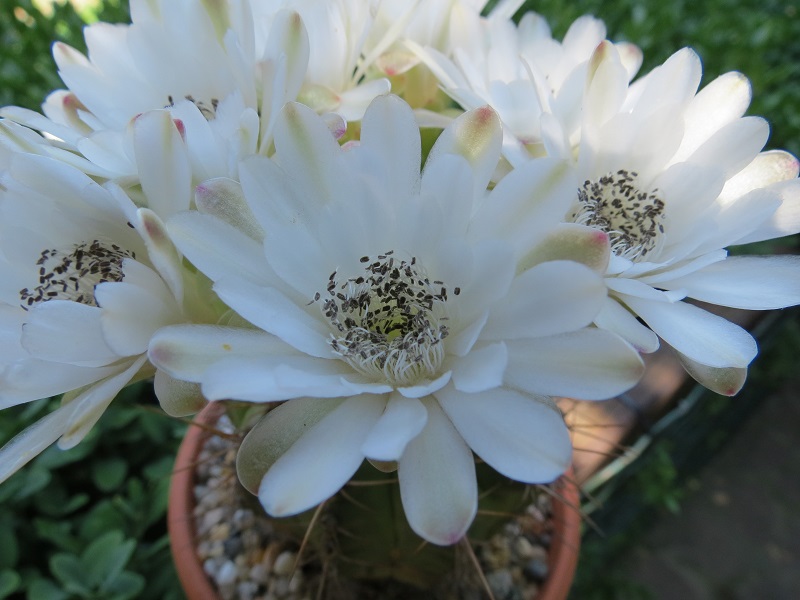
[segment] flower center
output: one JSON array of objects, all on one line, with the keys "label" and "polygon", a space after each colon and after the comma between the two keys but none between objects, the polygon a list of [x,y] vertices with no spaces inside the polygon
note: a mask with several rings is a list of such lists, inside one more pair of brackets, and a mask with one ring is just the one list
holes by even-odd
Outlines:
[{"label": "flower center", "polygon": [[[211,98],[209,104],[201,100],[197,100],[190,94],[183,97],[184,99],[193,103],[200,111],[207,121],[211,121],[215,119],[218,106],[219,100],[215,98]],[[175,99],[172,95],[168,95],[168,103],[165,107],[172,107],[176,103]]]},{"label": "flower center", "polygon": [[[365,266],[363,275],[339,282],[336,270],[331,274],[327,287],[328,297],[321,301],[321,307],[333,330],[330,343],[335,352],[358,371],[378,381],[387,381],[394,385],[409,385],[435,376],[444,358],[443,340],[448,334],[445,312],[448,291],[442,281],[430,281],[414,257],[408,261],[396,259],[391,251],[373,258],[365,256],[359,260]],[[317,293],[313,302],[319,301],[323,294]]]},{"label": "flower center", "polygon": [[646,256],[658,247],[664,232],[664,202],[658,195],[657,188],[651,192],[642,191],[636,186],[638,173],[620,170],[615,173],[610,173],[595,181],[586,180],[578,192],[578,202],[569,218],[573,222],[602,230],[609,235],[612,250],[616,255],[632,260],[644,260]]},{"label": "flower center", "polygon": [[115,282],[123,281],[124,275],[122,265],[124,258],[135,258],[135,253],[123,249],[115,244],[96,240],[75,245],[72,249],[66,252],[55,249],[44,249],[36,263],[39,267],[39,278],[37,287],[20,289],[20,299],[22,308],[26,310],[35,305],[45,301],[57,299],[73,301],[92,306],[97,306],[94,295],[94,289],[97,284],[110,281]]}]

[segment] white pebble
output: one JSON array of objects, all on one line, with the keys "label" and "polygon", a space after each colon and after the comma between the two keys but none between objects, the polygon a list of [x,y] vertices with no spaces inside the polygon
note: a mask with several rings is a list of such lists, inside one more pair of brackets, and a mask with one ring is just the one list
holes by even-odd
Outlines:
[{"label": "white pebble", "polygon": [[235,582],[237,573],[236,567],[232,561],[229,560],[224,562],[217,572],[215,579],[219,586],[231,584]]},{"label": "white pebble", "polygon": [[277,557],[273,566],[273,571],[278,575],[289,575],[294,568],[295,562],[295,554],[289,551],[285,551]]}]

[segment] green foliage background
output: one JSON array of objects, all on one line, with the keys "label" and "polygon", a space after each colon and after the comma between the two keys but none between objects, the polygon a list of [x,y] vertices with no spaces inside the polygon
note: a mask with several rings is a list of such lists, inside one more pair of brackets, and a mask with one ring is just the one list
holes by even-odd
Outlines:
[{"label": "green foliage background", "polygon": [[[166,492],[173,459],[184,425],[159,414],[150,389],[144,384],[129,389],[117,400],[86,441],[71,451],[48,450],[0,488],[0,599],[55,600],[77,599],[118,600],[133,598],[176,600],[182,597],[169,557],[165,529]],[[704,60],[704,84],[725,71],[740,70],[753,81],[754,98],[750,113],[767,116],[774,128],[768,147],[800,152],[800,16],[793,0],[673,0],[666,2],[627,0],[541,0],[525,4],[548,18],[557,37],[561,37],[575,17],[592,13],[606,20],[611,40],[629,40],[644,49],[644,73],[683,46],[693,46]],[[97,9],[76,13],[69,4],[55,4],[53,15],[46,17],[28,0],[0,0],[0,103],[37,109],[48,92],[61,86],[49,50],[54,40],[62,40],[83,51],[82,26],[93,20],[124,22],[128,19],[125,0],[107,0]],[[45,400],[3,411],[0,417],[0,444],[50,410],[55,400]]]}]

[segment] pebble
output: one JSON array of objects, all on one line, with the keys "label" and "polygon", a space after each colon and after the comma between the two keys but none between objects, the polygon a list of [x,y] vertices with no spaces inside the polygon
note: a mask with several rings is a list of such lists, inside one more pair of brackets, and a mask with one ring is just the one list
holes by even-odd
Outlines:
[{"label": "pebble", "polygon": [[528,578],[537,581],[542,581],[547,577],[548,571],[548,566],[547,562],[541,559],[533,559],[526,563],[523,569],[523,574]]},{"label": "pebble", "polygon": [[278,555],[273,566],[273,572],[277,575],[284,576],[290,574],[294,568],[296,559],[296,555],[291,552],[287,551]]}]

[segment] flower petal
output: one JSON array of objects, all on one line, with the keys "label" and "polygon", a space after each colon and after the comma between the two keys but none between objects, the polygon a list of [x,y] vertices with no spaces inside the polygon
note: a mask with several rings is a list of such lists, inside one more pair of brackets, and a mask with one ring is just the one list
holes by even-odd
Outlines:
[{"label": "flower petal", "polygon": [[703,269],[669,281],[664,284],[669,289],[685,289],[689,297],[709,303],[744,309],[757,310],[775,309],[800,304],[800,256],[734,256],[708,266]]},{"label": "flower petal", "polygon": [[180,211],[188,209],[191,201],[191,170],[185,144],[169,112],[165,110],[155,110],[140,115],[134,122],[134,147],[142,188],[147,198],[149,207],[164,220]]},{"label": "flower petal", "polygon": [[557,260],[571,260],[585,265],[600,275],[605,274],[610,258],[610,246],[608,234],[597,229],[569,223],[565,223],[558,226],[550,232],[529,252],[519,261],[518,272],[523,272],[540,263]]},{"label": "flower petal", "polygon": [[367,458],[379,461],[396,461],[400,459],[408,443],[416,437],[423,429],[428,419],[428,413],[423,404],[418,399],[405,397],[394,392],[390,397],[384,412],[370,432],[360,449]]},{"label": "flower petal", "polygon": [[146,362],[146,357],[142,356],[127,365],[123,365],[124,370],[89,387],[72,400],[69,404],[74,405],[74,409],[69,418],[69,426],[59,440],[58,447],[64,450],[70,449],[79,443],[88,433],[123,387],[130,383],[133,378]]},{"label": "flower petal", "polygon": [[294,515],[309,509],[333,495],[350,479],[364,460],[361,446],[381,415],[385,402],[383,398],[370,396],[357,396],[346,400],[307,431],[274,463],[262,480],[258,492],[259,500],[269,514],[278,517]]},{"label": "flower petal", "polygon": [[452,545],[463,537],[474,519],[477,509],[478,494],[474,460],[469,448],[438,405],[432,398],[424,398],[423,402],[428,413],[427,423],[419,435],[409,443],[398,464],[398,473],[402,504],[409,523],[413,531],[431,543],[439,545]]},{"label": "flower petal", "polygon": [[330,399],[322,400],[311,398],[298,398],[288,402],[281,404],[262,417],[244,438],[237,453],[236,465],[239,480],[247,490],[256,496],[263,477],[272,466],[292,445],[321,420],[343,403],[345,399]]},{"label": "flower petal", "polygon": [[418,193],[420,177],[421,151],[419,128],[416,123],[411,108],[397,96],[390,95],[376,97],[369,106],[362,121],[361,142],[357,150],[371,156],[376,168],[370,171],[373,175],[381,177],[382,183],[388,190],[410,194]]},{"label": "flower petal", "polygon": [[154,377],[154,391],[161,407],[164,412],[173,417],[185,417],[196,413],[203,409],[208,403],[203,396],[199,384],[175,379],[162,370],[157,370]]},{"label": "flower petal", "polygon": [[463,392],[479,392],[495,388],[502,384],[509,357],[505,343],[499,343],[486,345],[481,348],[471,350],[466,356],[455,363],[453,370],[453,383],[456,389]]},{"label": "flower petal", "polygon": [[651,330],[639,322],[633,314],[613,297],[608,297],[605,302],[600,312],[595,318],[595,324],[599,327],[615,333],[624,339],[640,352],[645,353],[655,352],[659,347],[659,340],[657,335]]},{"label": "flower petal", "polygon": [[236,181],[223,177],[203,181],[204,182],[195,188],[195,204],[200,212],[212,215],[226,222],[257,242],[262,243],[264,236],[264,232],[247,203],[241,185]]},{"label": "flower petal", "polygon": [[484,194],[499,159],[503,136],[500,120],[496,112],[487,106],[466,112],[460,116],[442,132],[430,152],[426,165],[435,164],[440,157],[447,154],[456,154],[465,158],[472,167],[474,175],[473,197],[479,198]]},{"label": "flower petal", "polygon": [[271,281],[274,277],[265,258],[260,244],[231,225],[213,216],[194,211],[190,211],[174,215],[167,223],[169,233],[178,249],[201,271],[214,281],[226,276],[233,275],[258,281]]},{"label": "flower petal", "polygon": [[684,302],[667,303],[626,296],[622,300],[656,333],[666,342],[691,360],[707,366],[721,368],[735,367],[744,368],[753,360],[758,350],[756,342],[748,332],[723,318]]},{"label": "flower petal", "polygon": [[106,344],[101,325],[101,308],[64,300],[51,300],[38,305],[29,312],[30,317],[23,326],[22,335],[22,345],[34,357],[45,360],[94,367],[107,365],[121,358]]},{"label": "flower petal", "polygon": [[436,393],[437,400],[458,431],[473,451],[497,471],[510,478],[527,483],[543,483],[552,481],[566,471],[570,464],[572,447],[567,428],[560,412],[545,400],[506,389],[498,389],[475,394],[462,393],[449,386]]},{"label": "flower petal", "polygon": [[257,330],[209,325],[175,325],[162,328],[153,335],[149,345],[149,357],[152,363],[173,377],[184,381],[199,382],[202,375],[209,366],[226,357],[235,356],[246,358],[275,355],[285,355],[289,349],[286,344],[274,336]]},{"label": "flower petal", "polygon": [[611,398],[635,386],[644,372],[644,364],[638,353],[617,335],[605,330],[588,328],[582,330],[549,337],[529,340],[516,340],[508,342],[509,360],[505,381],[509,386],[534,394],[571,397],[586,400],[599,400]]},{"label": "flower petal", "polygon": [[382,394],[391,391],[392,387],[384,383],[372,383],[353,372],[346,363],[336,360],[327,360],[306,356],[283,356],[243,357],[227,357],[213,364],[202,376],[202,391],[209,400],[233,399],[255,402],[269,402],[289,399],[301,396],[320,397],[338,397],[369,393]]},{"label": "flower petal", "polygon": [[551,335],[574,330],[589,325],[600,310],[607,292],[602,279],[584,265],[568,261],[552,261],[537,265],[517,277],[502,304],[494,309],[482,333],[482,338],[492,340],[515,339]]},{"label": "flower petal", "polygon": [[221,299],[243,317],[258,327],[280,338],[290,345],[304,353],[317,357],[329,357],[333,356],[329,343],[330,331],[321,319],[315,319],[277,289],[257,285],[245,280],[230,278],[216,282],[214,289]]},{"label": "flower petal", "polygon": [[62,435],[68,426],[68,418],[74,408],[69,405],[60,407],[37,421],[15,436],[0,449],[0,484],[8,478],[52,444]]},{"label": "flower petal", "polygon": [[676,351],[678,357],[688,374],[705,387],[721,395],[732,396],[739,392],[742,388],[746,380],[748,368],[744,367],[732,367],[722,368],[710,367],[693,361],[681,353]]}]

